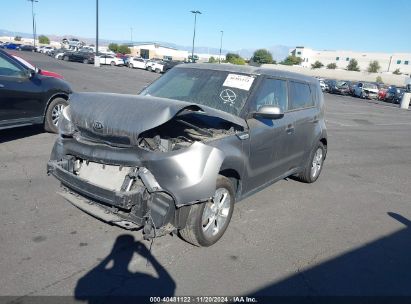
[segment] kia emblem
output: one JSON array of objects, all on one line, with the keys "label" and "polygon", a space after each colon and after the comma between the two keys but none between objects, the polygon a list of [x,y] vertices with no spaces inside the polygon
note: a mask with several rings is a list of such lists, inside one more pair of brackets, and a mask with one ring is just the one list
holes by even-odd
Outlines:
[{"label": "kia emblem", "polygon": [[103,129],[103,124],[101,122],[95,121],[93,124],[93,129],[97,131],[99,131]]}]

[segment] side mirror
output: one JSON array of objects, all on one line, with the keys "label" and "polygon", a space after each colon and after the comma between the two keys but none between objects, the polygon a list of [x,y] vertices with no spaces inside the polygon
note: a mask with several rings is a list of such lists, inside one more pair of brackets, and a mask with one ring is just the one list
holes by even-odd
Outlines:
[{"label": "side mirror", "polygon": [[27,69],[25,73],[27,78],[30,79],[36,74],[36,71],[31,69]]},{"label": "side mirror", "polygon": [[264,105],[259,108],[258,111],[253,113],[253,117],[257,118],[259,117],[269,119],[281,119],[284,115],[284,114],[281,108],[276,106],[268,105]]}]

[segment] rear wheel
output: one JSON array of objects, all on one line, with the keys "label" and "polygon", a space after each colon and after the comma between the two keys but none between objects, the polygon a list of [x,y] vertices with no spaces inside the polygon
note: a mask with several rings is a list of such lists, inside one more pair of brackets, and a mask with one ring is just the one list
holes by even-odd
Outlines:
[{"label": "rear wheel", "polygon": [[133,64],[131,63],[129,63],[129,68],[133,69],[131,68],[133,68]]},{"label": "rear wheel", "polygon": [[83,62],[84,64],[88,64],[89,62],[89,60],[88,59],[84,59]]},{"label": "rear wheel", "polygon": [[155,71],[155,73],[161,73],[161,70],[158,68],[156,68]]},{"label": "rear wheel", "polygon": [[150,66],[146,68],[148,69],[147,70],[151,72],[152,71],[152,67]]},{"label": "rear wheel", "polygon": [[215,193],[212,199],[206,202],[193,205],[190,210],[185,227],[179,231],[182,238],[193,245],[206,247],[214,244],[220,239],[226,230],[231,219],[234,207],[235,196],[232,183],[225,176],[219,176],[217,180]]},{"label": "rear wheel", "polygon": [[54,98],[50,103],[47,109],[46,114],[44,126],[45,130],[49,132],[56,133],[58,132],[58,122],[64,108],[68,105],[67,101],[63,98]]},{"label": "rear wheel", "polygon": [[111,66],[115,66],[116,64],[113,60],[110,64]]},{"label": "rear wheel", "polygon": [[65,61],[69,61],[69,57],[68,56],[64,56],[63,59]]},{"label": "rear wheel", "polygon": [[306,165],[304,171],[297,175],[297,179],[303,182],[307,183],[311,183],[315,182],[318,178],[321,172],[326,154],[326,148],[320,141],[312,152],[310,156],[309,161]]}]

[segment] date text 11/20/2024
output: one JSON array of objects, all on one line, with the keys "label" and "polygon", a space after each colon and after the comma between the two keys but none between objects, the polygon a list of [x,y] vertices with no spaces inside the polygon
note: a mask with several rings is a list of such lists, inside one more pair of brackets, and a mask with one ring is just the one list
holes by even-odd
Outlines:
[{"label": "date text 11/20/2024", "polygon": [[174,296],[172,297],[150,297],[150,303],[258,303],[257,299],[253,297],[237,296]]}]

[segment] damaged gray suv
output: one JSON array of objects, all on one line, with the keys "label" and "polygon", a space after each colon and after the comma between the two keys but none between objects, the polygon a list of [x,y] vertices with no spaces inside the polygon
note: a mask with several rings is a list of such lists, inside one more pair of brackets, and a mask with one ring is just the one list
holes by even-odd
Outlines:
[{"label": "damaged gray suv", "polygon": [[132,230],[142,228],[145,240],[171,233],[177,232],[187,241],[198,246],[209,246],[217,242],[226,230],[232,216],[234,204],[278,180],[291,176],[308,183],[316,181],[320,174],[327,151],[327,137],[324,115],[323,95],[317,79],[297,74],[262,68],[204,64],[178,65],[137,95],[125,95],[102,93],[79,93],[70,95],[70,106],[65,108],[59,124],[59,135],[53,148],[47,170],[61,182],[61,196],[78,208],[103,221]]}]

